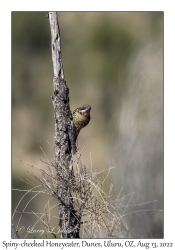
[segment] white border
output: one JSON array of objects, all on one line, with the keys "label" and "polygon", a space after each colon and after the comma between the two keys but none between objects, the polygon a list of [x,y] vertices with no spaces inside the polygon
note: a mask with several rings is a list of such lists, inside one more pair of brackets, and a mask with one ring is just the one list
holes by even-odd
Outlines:
[{"label": "white border", "polygon": [[1,62],[0,87],[1,85],[0,98],[0,108],[1,120],[0,124],[1,170],[0,186],[1,194],[1,204],[0,208],[1,224],[0,231],[1,239],[11,241],[11,223],[10,219],[11,209],[11,204],[10,200],[11,194],[11,114],[11,34],[11,11],[30,11],[44,11],[48,10],[81,11],[91,10],[98,11],[164,11],[164,49],[165,47],[164,54],[164,76],[165,74],[164,83],[164,125],[165,130],[164,137],[165,180],[164,184],[165,190],[165,203],[164,201],[165,217],[164,239],[160,242],[175,242],[174,231],[175,218],[174,199],[174,193],[175,189],[174,185],[175,181],[175,137],[174,133],[175,127],[175,110],[174,106],[175,94],[174,88],[175,84],[175,28],[174,10],[175,2],[171,0],[165,1],[130,1],[108,1],[64,1],[64,4],[60,1],[35,1],[35,5],[30,1],[5,1],[1,2],[0,27],[0,31],[1,37],[0,42],[1,54],[0,58]]}]

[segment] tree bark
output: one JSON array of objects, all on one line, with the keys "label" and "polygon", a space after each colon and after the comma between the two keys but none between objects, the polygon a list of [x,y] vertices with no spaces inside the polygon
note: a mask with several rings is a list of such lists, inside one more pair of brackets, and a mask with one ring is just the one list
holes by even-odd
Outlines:
[{"label": "tree bark", "polygon": [[64,74],[62,60],[60,41],[60,33],[57,14],[56,12],[49,12],[48,16],[50,24],[51,34],[51,44],[53,67],[54,72],[53,85],[53,92],[52,101],[54,109],[55,129],[55,163],[57,174],[57,191],[58,199],[59,221],[59,226],[62,238],[79,238],[79,228],[80,224],[79,220],[76,216],[76,211],[74,211],[73,202],[71,195],[71,191],[73,187],[74,179],[72,163],[71,158],[72,158],[73,140],[72,118],[72,114],[70,110],[69,99],[69,90],[67,86],[64,78]]}]

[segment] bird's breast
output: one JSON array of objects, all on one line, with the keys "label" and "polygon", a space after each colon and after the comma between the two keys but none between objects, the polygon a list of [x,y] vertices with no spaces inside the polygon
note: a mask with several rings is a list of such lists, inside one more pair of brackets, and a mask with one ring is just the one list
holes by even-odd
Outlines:
[{"label": "bird's breast", "polygon": [[86,114],[82,114],[78,112],[77,111],[76,118],[77,120],[81,122],[88,120],[87,119],[87,118]]}]

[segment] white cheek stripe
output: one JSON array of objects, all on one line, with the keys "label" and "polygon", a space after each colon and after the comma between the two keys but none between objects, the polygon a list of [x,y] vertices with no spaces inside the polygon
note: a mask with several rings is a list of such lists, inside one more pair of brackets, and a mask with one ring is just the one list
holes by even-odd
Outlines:
[{"label": "white cheek stripe", "polygon": [[87,111],[85,110],[81,110],[81,113],[85,113]]}]

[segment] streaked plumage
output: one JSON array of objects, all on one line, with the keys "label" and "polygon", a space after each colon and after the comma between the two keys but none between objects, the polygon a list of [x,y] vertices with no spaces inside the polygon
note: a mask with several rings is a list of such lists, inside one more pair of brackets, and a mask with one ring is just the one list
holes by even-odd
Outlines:
[{"label": "streaked plumage", "polygon": [[74,142],[76,146],[76,142],[79,132],[80,134],[80,130],[86,126],[89,122],[91,117],[90,116],[91,106],[88,104],[84,104],[83,106],[78,108],[73,111],[73,132]]}]

